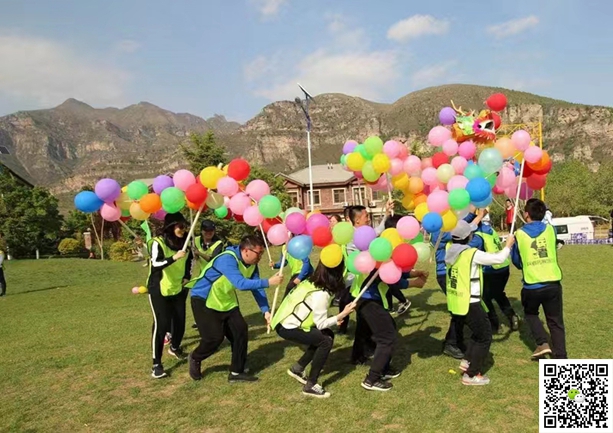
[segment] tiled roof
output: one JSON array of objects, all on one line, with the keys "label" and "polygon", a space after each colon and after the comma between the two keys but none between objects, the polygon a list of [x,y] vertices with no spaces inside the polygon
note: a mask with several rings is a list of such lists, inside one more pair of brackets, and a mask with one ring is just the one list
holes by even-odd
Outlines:
[{"label": "tiled roof", "polygon": [[[344,169],[341,164],[325,164],[323,165],[316,165],[312,166],[313,180],[313,184],[342,183],[347,183],[354,178],[353,173]],[[300,184],[309,184],[309,171],[308,167],[285,176],[288,178]]]}]

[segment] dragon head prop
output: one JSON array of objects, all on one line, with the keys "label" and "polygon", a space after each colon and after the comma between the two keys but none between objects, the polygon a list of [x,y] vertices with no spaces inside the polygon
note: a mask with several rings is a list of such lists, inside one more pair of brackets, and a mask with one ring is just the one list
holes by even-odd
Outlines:
[{"label": "dragon head prop", "polygon": [[498,115],[490,110],[483,110],[477,114],[474,110],[467,112],[455,106],[452,100],[452,106],[457,114],[455,122],[452,126],[452,137],[456,142],[461,143],[468,140],[472,140],[476,143],[480,144],[494,141],[496,137],[497,122],[496,118]]}]

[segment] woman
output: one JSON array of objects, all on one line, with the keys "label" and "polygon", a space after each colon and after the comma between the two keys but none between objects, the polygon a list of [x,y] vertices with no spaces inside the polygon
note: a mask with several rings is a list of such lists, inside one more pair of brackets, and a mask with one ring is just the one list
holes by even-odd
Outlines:
[{"label": "woman", "polygon": [[335,215],[331,215],[329,219],[330,223],[330,229],[333,229],[335,225],[343,221],[343,220],[340,215],[333,214]]},{"label": "woman", "polygon": [[[272,326],[283,339],[308,346],[304,354],[286,373],[304,385],[302,393],[308,396],[319,398],[326,398],[331,395],[318,383],[318,379],[333,345],[334,334],[329,328],[338,324],[355,309],[353,304],[347,305],[342,312],[335,316],[328,317],[328,309],[335,294],[344,288],[344,267],[343,263],[334,268],[328,268],[320,262],[313,275],[295,287],[288,296],[284,299],[272,320]],[[309,374],[305,374],[305,369],[311,363],[311,368]]]},{"label": "woman", "polygon": [[188,290],[183,287],[190,280],[190,274],[192,255],[182,251],[186,234],[186,220],[180,213],[176,214],[167,214],[164,220],[164,225],[162,236],[151,239],[149,246],[151,253],[150,270],[147,282],[150,303],[154,318],[152,337],[153,362],[152,377],[158,379],[167,376],[161,362],[166,332],[172,332],[172,340],[168,353],[181,360],[184,356],[180,346],[185,330],[186,298]]}]

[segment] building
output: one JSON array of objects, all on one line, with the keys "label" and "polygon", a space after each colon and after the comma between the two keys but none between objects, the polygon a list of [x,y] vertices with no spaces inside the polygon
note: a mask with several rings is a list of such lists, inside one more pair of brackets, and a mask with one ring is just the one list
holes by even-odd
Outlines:
[{"label": "building", "polygon": [[[325,164],[312,166],[313,180],[313,204],[315,209],[326,215],[338,214],[342,215],[344,208],[353,205],[364,205],[371,214],[371,219],[376,223],[384,212],[384,206],[387,199],[387,194],[378,191],[374,191],[354,176],[352,172],[346,170],[339,164]],[[285,188],[292,199],[294,206],[307,210],[310,210],[309,193],[309,170],[307,168],[288,174],[277,174],[284,179]]]},{"label": "building", "polygon": [[25,168],[17,158],[17,157],[12,154],[10,149],[6,146],[0,145],[0,172],[7,170],[9,174],[25,185],[30,187],[34,187],[34,181]]}]

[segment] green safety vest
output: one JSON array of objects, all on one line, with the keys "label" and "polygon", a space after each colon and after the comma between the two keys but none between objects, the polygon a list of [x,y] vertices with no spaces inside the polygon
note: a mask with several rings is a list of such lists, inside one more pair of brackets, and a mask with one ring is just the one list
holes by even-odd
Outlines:
[{"label": "green safety vest", "polygon": [[[0,263],[0,269],[3,269],[4,265],[4,260],[1,265]],[[0,250],[0,255],[6,255],[5,254],[3,250]],[[6,260],[6,256],[5,256],[5,260]]]},{"label": "green safety vest", "polygon": [[[498,235],[494,230],[492,234],[488,234],[480,232],[476,232],[475,234],[483,239],[485,251],[487,253],[496,253],[502,250],[503,248]],[[510,266],[511,260],[510,258],[507,258],[502,264],[492,265],[492,268],[497,270],[500,269],[505,268]]]},{"label": "green safety vest", "polygon": [[347,252],[347,246],[345,245],[341,245],[341,250],[343,255],[344,265],[343,278],[347,278],[346,277],[348,273],[348,260],[349,256]]},{"label": "green safety vest", "polygon": [[[176,261],[162,270],[162,278],[160,282],[160,289],[162,296],[172,296],[181,292],[183,288],[182,282],[185,275],[185,267],[187,260],[187,256],[186,256]],[[159,238],[154,238],[147,242],[147,247],[150,253],[154,240],[161,247],[165,258],[170,258],[177,252],[169,248],[165,243],[163,239],[158,237]],[[149,261],[149,275],[147,281],[148,282],[152,272],[152,261]]]},{"label": "green safety vest", "polygon": [[[206,306],[211,309],[221,312],[226,312],[238,306],[238,299],[235,288],[225,275],[221,275],[218,279],[213,282],[206,301]],[[206,272],[213,267],[217,259],[225,255],[230,255],[236,260],[238,268],[242,276],[248,279],[252,276],[256,268],[255,265],[246,266],[237,256],[233,251],[226,250],[211,260],[202,270],[199,276],[188,283],[186,287],[193,288],[196,282],[203,278],[206,278]]]},{"label": "green safety vest", "polygon": [[[278,324],[283,322],[287,317],[294,316],[300,323],[300,328],[306,332],[310,331],[310,329],[314,327],[313,315],[311,307],[306,302],[306,298],[312,293],[322,290],[309,281],[305,280],[292,289],[289,294],[285,297],[274,316],[271,322],[271,328],[275,329]],[[305,305],[309,311],[309,312],[304,318],[297,315],[299,305]]]},{"label": "green safety vest", "polygon": [[195,239],[195,243],[196,247],[199,252],[204,254],[211,255],[215,250],[218,246],[222,244],[222,243],[221,239],[212,244],[209,248],[205,250],[202,245],[202,236],[197,236]]},{"label": "green safety vest", "polygon": [[[462,251],[453,265],[447,265],[447,277],[446,279],[448,310],[453,314],[462,316],[467,314],[471,298],[471,284],[472,280],[471,275],[472,264],[477,248],[471,248]],[[480,298],[486,313],[488,310],[482,300],[483,290],[483,276],[482,267],[478,266],[479,270]]]},{"label": "green safety vest", "polygon": [[[350,290],[351,295],[356,298],[362,290],[368,276],[360,273],[355,275]],[[389,288],[387,284],[381,281],[378,285],[378,289],[385,309],[388,309],[388,304],[386,295]]]},{"label": "green safety vest", "polygon": [[282,253],[286,255],[286,261],[290,268],[291,275],[301,274],[303,264],[302,260],[299,260],[295,258],[290,254],[287,251],[286,245],[284,245],[282,249]]},{"label": "green safety vest", "polygon": [[519,253],[522,261],[523,271],[523,277],[526,284],[533,284],[551,282],[557,282],[562,280],[562,272],[558,264],[557,258],[556,239],[555,229],[550,225],[547,225],[546,229],[537,238],[532,238],[522,230],[518,230],[516,234],[516,239]]}]

